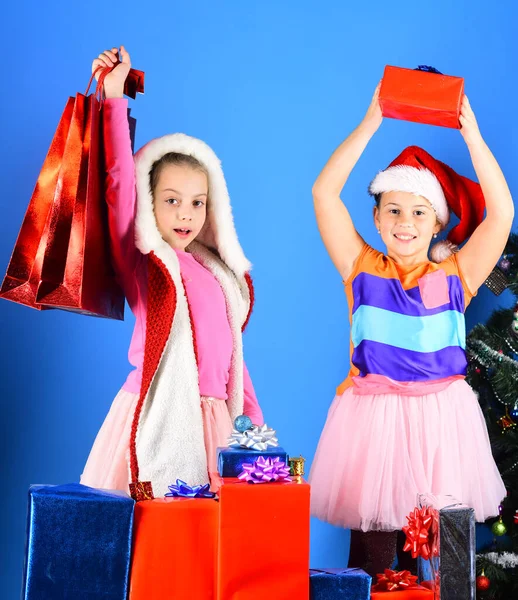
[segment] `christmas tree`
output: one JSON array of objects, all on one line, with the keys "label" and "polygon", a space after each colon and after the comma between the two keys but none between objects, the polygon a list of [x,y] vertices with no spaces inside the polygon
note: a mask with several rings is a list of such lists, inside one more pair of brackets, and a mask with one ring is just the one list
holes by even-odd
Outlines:
[{"label": "christmas tree", "polygon": [[493,545],[477,555],[477,597],[489,600],[505,600],[518,599],[518,376],[518,235],[511,234],[504,255],[485,284],[497,295],[507,288],[515,297],[511,308],[495,310],[485,325],[476,325],[467,338],[467,349],[469,360],[468,381],[479,396],[479,401],[486,420],[494,456],[507,490],[507,496],[501,504],[501,516],[488,522],[493,534]]}]

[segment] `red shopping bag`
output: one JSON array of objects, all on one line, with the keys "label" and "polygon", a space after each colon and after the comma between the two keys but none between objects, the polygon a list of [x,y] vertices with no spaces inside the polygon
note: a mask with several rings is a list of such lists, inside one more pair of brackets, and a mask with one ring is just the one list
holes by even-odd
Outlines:
[{"label": "red shopping bag", "polygon": [[26,212],[0,292],[0,297],[36,308],[41,309],[35,302],[37,290],[40,282],[42,261],[45,250],[48,231],[47,225],[55,195],[59,190],[57,184],[75,103],[74,98],[69,98],[46,157]]},{"label": "red shopping bag", "polygon": [[[0,292],[0,296],[38,308],[59,308],[89,315],[118,319],[123,319],[124,301],[123,293],[117,282],[111,261],[104,190],[104,173],[102,143],[102,83],[109,69],[100,74],[97,91],[93,95],[79,94],[69,100],[41,173],[12,256],[8,271]],[[143,72],[131,70],[125,92],[132,96],[143,91]],[[130,132],[134,135],[136,121],[129,116]]]}]

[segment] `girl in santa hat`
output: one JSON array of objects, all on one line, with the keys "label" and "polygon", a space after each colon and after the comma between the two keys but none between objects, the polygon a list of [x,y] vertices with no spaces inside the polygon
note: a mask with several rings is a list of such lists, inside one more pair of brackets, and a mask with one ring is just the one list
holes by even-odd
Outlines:
[{"label": "girl in santa hat", "polygon": [[[477,522],[498,514],[498,507],[506,492],[491,453],[487,431],[477,397],[465,380],[466,366],[464,311],[501,256],[511,228],[514,213],[513,200],[501,170],[482,137],[468,99],[464,96],[460,118],[461,130],[480,184],[463,177],[416,146],[408,148],[372,180],[369,191],[375,200],[374,222],[387,251],[380,253],[363,241],[339,195],[359,157],[382,122],[378,87],[364,120],[334,153],[314,184],[313,195],[318,224],[326,249],[344,281],[349,307],[351,328],[351,368],[330,409],[311,470],[312,514],[330,523],[352,529],[350,565],[363,567],[373,575],[390,567],[395,556],[397,536],[415,505],[418,493],[449,495],[474,508]],[[448,224],[452,211],[460,221],[449,233],[447,240],[434,245],[428,258],[430,243]]]},{"label": "girl in santa hat", "polygon": [[227,443],[235,416],[247,414],[255,424],[263,424],[263,417],[243,359],[242,331],[246,327],[253,305],[253,288],[249,275],[250,265],[239,243],[234,226],[229,196],[219,159],[204,142],[183,134],[167,135],[149,142],[133,158],[123,89],[130,67],[130,54],[121,46],[119,63],[117,48],[106,51],[93,61],[94,73],[99,67],[112,69],[105,79],[104,132],[109,227],[115,268],[136,321],[129,352],[130,363],[135,367],[115,399],[93,446],[81,479],[82,483],[95,487],[127,490],[130,482],[135,496],[149,497],[150,489],[143,482],[151,482],[154,493],[161,497],[178,477],[192,486],[209,482],[209,472],[216,469],[216,447]]}]

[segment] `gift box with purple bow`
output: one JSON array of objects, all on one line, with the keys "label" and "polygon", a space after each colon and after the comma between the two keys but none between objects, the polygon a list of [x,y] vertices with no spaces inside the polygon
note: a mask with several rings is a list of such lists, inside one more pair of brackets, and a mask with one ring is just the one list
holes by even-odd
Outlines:
[{"label": "gift box with purple bow", "polygon": [[287,465],[289,460],[287,452],[279,445],[275,430],[271,429],[265,424],[260,426],[252,425],[247,429],[241,426],[239,431],[236,427],[239,423],[236,418],[236,424],[231,436],[228,441],[228,447],[221,447],[217,449],[218,474],[222,477],[239,477],[243,471],[243,464],[253,464],[261,458],[281,461]]}]

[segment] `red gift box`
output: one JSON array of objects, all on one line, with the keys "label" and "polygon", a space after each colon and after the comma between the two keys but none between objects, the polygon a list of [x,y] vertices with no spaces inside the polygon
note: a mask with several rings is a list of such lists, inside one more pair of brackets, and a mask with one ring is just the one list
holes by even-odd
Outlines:
[{"label": "red gift box", "polygon": [[426,71],[408,69],[391,66],[386,66],[380,90],[379,101],[383,116],[391,118],[452,128],[460,129],[459,117],[464,91],[464,79]]},{"label": "red gift box", "polygon": [[234,598],[241,600],[256,600],[260,598],[274,598],[278,600],[309,600],[309,512],[310,486],[300,477],[293,478],[291,482],[252,484],[233,478],[222,478],[212,475],[212,489],[217,489],[220,497],[219,550],[218,555],[217,600],[227,600]]},{"label": "red gift box", "polygon": [[434,600],[434,595],[433,591],[423,586],[419,585],[411,589],[393,591],[391,592],[387,591],[371,592],[371,600],[386,600],[390,599],[399,600]]},{"label": "red gift box", "polygon": [[203,498],[160,498],[152,500],[137,502],[135,506],[134,523],[133,552],[131,568],[129,600],[146,600],[160,598],[164,600],[171,598],[198,600],[213,600],[215,596],[218,533],[219,505],[215,500]]}]

